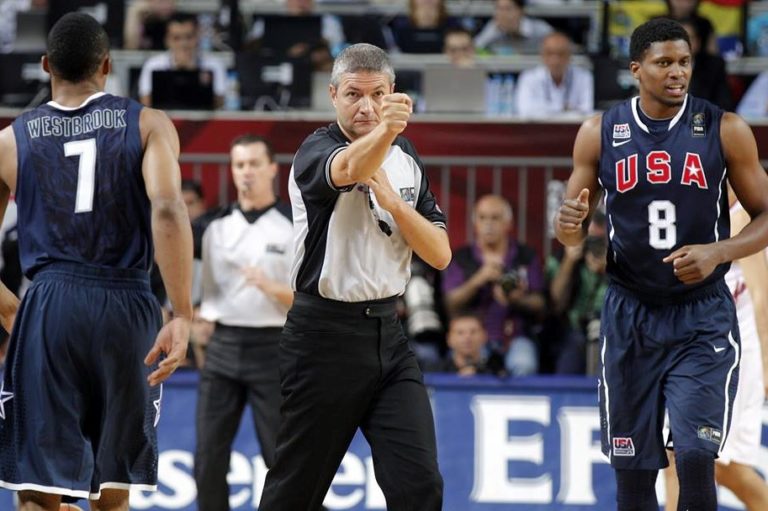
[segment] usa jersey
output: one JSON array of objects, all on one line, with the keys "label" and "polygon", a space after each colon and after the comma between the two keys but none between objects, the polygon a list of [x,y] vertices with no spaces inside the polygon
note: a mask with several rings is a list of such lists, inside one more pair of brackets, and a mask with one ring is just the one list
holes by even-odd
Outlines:
[{"label": "usa jersey", "polygon": [[52,261],[65,261],[105,267],[149,269],[153,255],[150,224],[150,204],[146,194],[141,168],[143,152],[139,126],[140,104],[132,100],[98,92],[76,108],[67,108],[52,102],[22,114],[13,123],[18,155],[18,177],[15,197],[18,207],[18,237],[22,269],[27,277],[31,277],[39,268]]},{"label": "usa jersey", "polygon": [[601,129],[601,155],[599,165],[599,181],[605,191],[606,211],[608,219],[609,241],[607,272],[613,280],[626,287],[651,296],[678,295],[721,279],[728,269],[728,264],[721,265],[703,282],[692,286],[684,284],[675,277],[672,263],[665,263],[661,260],[680,246],[711,243],[729,237],[730,228],[725,178],[726,167],[720,140],[720,123],[723,111],[711,103],[688,95],[678,113],[669,123],[668,129],[659,133],[652,133],[640,117],[638,97],[614,106],[603,115]]}]

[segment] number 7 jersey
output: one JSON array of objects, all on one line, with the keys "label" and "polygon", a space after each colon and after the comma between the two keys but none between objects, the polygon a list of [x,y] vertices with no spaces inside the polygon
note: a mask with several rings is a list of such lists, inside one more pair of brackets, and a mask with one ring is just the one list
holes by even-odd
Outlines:
[{"label": "number 7 jersey", "polygon": [[663,258],[684,245],[712,243],[728,237],[730,229],[725,177],[726,171],[720,136],[720,123],[723,111],[711,103],[688,95],[680,111],[660,129],[650,130],[640,111],[638,97],[614,106],[603,114],[601,129],[601,155],[599,165],[599,181],[605,192],[606,210],[608,221],[609,243],[607,271],[613,280],[635,291],[655,297],[678,295],[722,278],[728,269],[728,264],[720,265],[704,282],[694,285],[685,285],[674,276],[672,263],[663,263]]},{"label": "number 7 jersey", "polygon": [[149,269],[153,255],[150,221],[150,204],[146,193],[142,172],[143,151],[139,126],[140,104],[132,100],[103,93],[93,95],[77,108],[66,108],[53,101],[22,114],[13,122],[17,151],[17,183],[15,197],[18,207],[18,231],[21,265],[26,276],[30,277],[42,266],[51,261],[65,261],[105,267]]}]

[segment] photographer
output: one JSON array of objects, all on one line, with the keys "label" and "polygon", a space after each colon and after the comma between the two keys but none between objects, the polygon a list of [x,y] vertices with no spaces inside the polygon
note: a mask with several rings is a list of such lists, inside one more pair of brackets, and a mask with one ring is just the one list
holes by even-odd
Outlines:
[{"label": "photographer", "polygon": [[481,318],[488,334],[489,348],[494,355],[503,357],[506,370],[514,376],[535,374],[538,370],[538,350],[531,336],[530,326],[544,312],[543,277],[540,263],[534,250],[511,237],[513,216],[511,206],[502,196],[486,195],[477,201],[473,216],[475,237],[474,243],[461,248],[455,252],[453,261],[444,274],[443,287],[446,305],[450,315],[454,316],[460,312],[472,312]]},{"label": "photographer", "polygon": [[588,230],[588,234],[582,244],[565,248],[560,260],[551,256],[547,262],[547,272],[551,305],[559,325],[550,342],[550,351],[555,354],[555,372],[559,374],[594,374],[597,366],[601,307],[608,282],[605,271],[607,246],[605,216],[601,211],[596,211]]}]

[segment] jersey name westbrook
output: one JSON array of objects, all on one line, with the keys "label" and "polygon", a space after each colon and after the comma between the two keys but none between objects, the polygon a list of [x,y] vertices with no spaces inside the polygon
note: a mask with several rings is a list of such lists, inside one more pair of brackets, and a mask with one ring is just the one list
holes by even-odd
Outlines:
[{"label": "jersey name westbrook", "polygon": [[26,124],[30,138],[49,137],[47,136],[68,137],[89,133],[102,128],[113,129],[126,128],[126,109],[96,109],[82,115],[68,116],[43,116],[28,120]]}]

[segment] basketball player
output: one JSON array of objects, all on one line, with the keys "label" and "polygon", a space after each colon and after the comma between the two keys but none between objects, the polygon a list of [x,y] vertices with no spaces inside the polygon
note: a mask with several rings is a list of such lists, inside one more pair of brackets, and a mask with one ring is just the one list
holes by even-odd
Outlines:
[{"label": "basketball player", "polygon": [[[731,261],[762,250],[768,242],[768,177],[760,165],[754,136],[743,120],[687,93],[692,59],[687,31],[675,21],[656,18],[636,28],[630,41],[630,70],[639,84],[639,95],[582,124],[574,145],[574,168],[555,225],[558,240],[572,246],[584,239],[588,223],[603,189],[608,219],[609,243],[607,271],[611,280],[602,314],[600,393],[602,448],[616,472],[618,511],[656,511],[658,507],[654,486],[659,469],[668,465],[662,435],[664,411],[668,407],[680,484],[679,510],[716,511],[714,462],[727,439],[737,381],[740,347],[734,302],[723,279]],[[726,176],[752,220],[739,234],[730,239]]]},{"label": "basketball player", "polygon": [[[156,426],[159,419],[162,395],[160,385],[185,357],[190,327],[192,242],[190,225],[180,187],[179,142],[174,126],[163,113],[103,92],[110,65],[108,38],[101,25],[88,15],[72,13],[61,18],[51,30],[42,66],[51,75],[52,101],[22,115],[0,133],[0,212],[4,212],[10,194],[14,192],[18,208],[18,238],[22,270],[32,283],[19,307],[0,286],[0,320],[12,330],[6,371],[0,387],[0,487],[18,491],[20,510],[59,510],[62,497],[89,498],[91,510],[127,511],[130,488],[150,490],[156,488],[157,458]],[[150,290],[148,272],[153,259],[153,247],[176,317],[161,329],[160,307]]]}]

